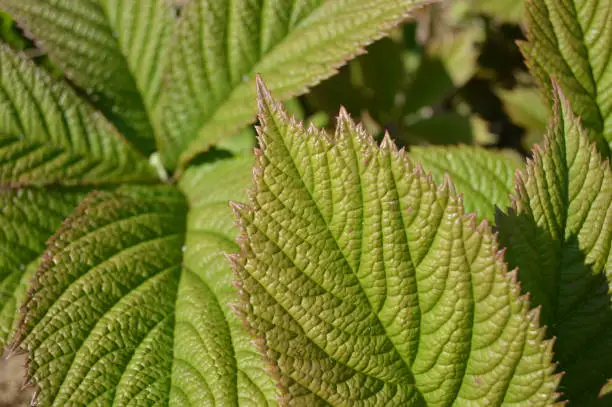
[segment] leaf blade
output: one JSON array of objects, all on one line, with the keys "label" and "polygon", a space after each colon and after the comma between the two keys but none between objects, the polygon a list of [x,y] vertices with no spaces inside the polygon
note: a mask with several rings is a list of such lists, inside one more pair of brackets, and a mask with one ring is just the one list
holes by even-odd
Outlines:
[{"label": "leaf blade", "polygon": [[[187,5],[176,32],[175,47],[168,73],[168,91],[162,112],[166,129],[158,143],[167,151],[165,160],[170,167],[174,167],[180,154],[180,166],[184,164],[196,154],[205,150],[223,136],[228,135],[254,119],[256,109],[252,101],[256,98],[253,88],[255,72],[265,76],[274,91],[283,99],[305,92],[308,87],[333,74],[345,61],[362,52],[362,47],[383,35],[396,24],[405,19],[409,11],[430,1],[424,0],[403,0],[395,2],[386,2],[378,0],[358,1],[314,1],[302,2],[283,0],[262,3],[261,7],[245,0],[229,3],[198,0]],[[201,36],[192,35],[193,31],[202,32]],[[205,26],[199,26],[202,21],[210,22]]]},{"label": "leaf blade", "polygon": [[605,328],[612,315],[608,291],[610,246],[612,239],[612,177],[608,161],[603,162],[559,87],[555,85],[555,115],[550,125],[543,150],[536,148],[533,159],[516,180],[516,192],[512,210],[506,215],[500,213],[498,217],[500,240],[507,248],[507,258],[510,265],[519,267],[519,277],[525,289],[530,291],[534,302],[542,306],[542,319],[550,328],[550,334],[556,336],[555,354],[566,374],[562,382],[565,393],[573,404],[597,405],[597,394],[611,373],[609,359],[601,351],[609,346],[612,336]]},{"label": "leaf blade", "polygon": [[592,140],[596,141],[600,151],[604,156],[611,157],[612,139],[612,94],[609,90],[612,86],[612,75],[608,69],[612,55],[609,45],[612,41],[612,4],[607,1],[553,0],[536,0],[527,2],[527,41],[520,44],[531,72],[539,81],[551,106],[553,90],[551,84],[551,79],[558,81],[560,87],[571,102],[574,113],[580,116]]},{"label": "leaf blade", "polygon": [[[286,116],[260,83],[260,147],[249,206],[234,205],[244,235],[241,255],[237,255],[235,268],[241,279],[245,320],[263,343],[266,358],[275,363],[286,403],[339,404],[463,405],[478,402],[491,405],[548,404],[554,402],[557,379],[552,373],[550,342],[542,342],[543,332],[537,325],[537,313],[528,313],[528,303],[506,270],[494,238],[485,222],[476,229],[473,219],[464,216],[460,203],[449,183],[438,187],[401,154],[387,137],[380,148],[341,112],[338,129],[333,137],[312,129],[307,131]],[[497,354],[500,359],[491,362],[490,355]],[[453,240],[466,241],[454,247]]]},{"label": "leaf blade", "polygon": [[461,146],[457,147],[414,147],[410,148],[409,157],[415,162],[421,162],[426,172],[431,172],[437,183],[443,183],[447,173],[453,181],[458,192],[463,194],[466,213],[477,212],[477,218],[494,221],[495,207],[504,209],[511,204],[510,195],[513,191],[514,171],[522,166],[522,161],[519,156],[510,152],[488,150],[478,147]]},{"label": "leaf blade", "polygon": [[17,328],[19,308],[26,298],[27,284],[32,277],[37,267],[46,242],[85,195],[87,192],[76,190],[54,190],[48,191],[36,189],[25,189],[21,190],[0,190],[1,223],[0,250],[2,254],[0,261],[0,349],[8,344]]},{"label": "leaf blade", "polygon": [[3,107],[3,113],[0,117],[0,185],[7,186],[61,184],[65,185],[88,184],[99,184],[136,181],[149,182],[156,179],[154,171],[143,156],[129,145],[105,119],[77,96],[67,84],[54,80],[43,70],[5,46],[0,46],[0,103]]},{"label": "leaf blade", "polygon": [[151,114],[156,105],[161,86],[161,73],[166,45],[174,22],[169,4],[163,0],[114,1],[106,0],[87,0],[50,2],[42,0],[2,0],[0,4],[31,32],[54,61],[75,84],[85,90],[95,104],[137,148],[146,154],[150,154],[154,149],[154,132],[151,123]]},{"label": "leaf blade", "polygon": [[[113,192],[98,192],[89,196],[50,243],[38,273],[32,298],[27,302],[18,346],[29,351],[29,378],[40,387],[36,402],[52,406],[95,403],[125,406],[134,403],[180,405],[205,405],[216,403],[231,405],[274,405],[275,390],[264,369],[240,323],[225,303],[234,293],[230,270],[222,252],[230,246],[235,249],[232,230],[224,219],[232,219],[227,202],[213,200],[206,213],[209,229],[217,227],[217,233],[204,235],[193,229],[197,208],[187,215],[187,202],[178,190],[170,186],[145,187],[124,186]],[[236,180],[247,180],[251,161],[246,159],[230,168]],[[211,198],[204,185],[198,196],[204,207]],[[216,164],[205,172],[204,182],[217,175]],[[187,181],[198,176],[198,170],[192,167],[185,175]],[[192,227],[187,229],[189,215]]]}]

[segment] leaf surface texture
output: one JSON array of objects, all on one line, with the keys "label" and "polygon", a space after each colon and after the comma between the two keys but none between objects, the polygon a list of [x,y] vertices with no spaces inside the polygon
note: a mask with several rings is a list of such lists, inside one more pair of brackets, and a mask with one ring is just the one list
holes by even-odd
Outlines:
[{"label": "leaf surface texture", "polygon": [[552,88],[551,79],[555,79],[571,103],[574,113],[581,118],[592,139],[596,141],[602,155],[611,157],[612,139],[612,46],[612,3],[608,0],[534,0],[527,2],[527,36],[529,41],[522,43],[522,48],[531,72],[542,84],[546,96],[551,102]]},{"label": "leaf surface texture", "polygon": [[514,174],[516,169],[522,166],[521,157],[511,152],[493,151],[482,148],[465,146],[455,147],[411,147],[409,155],[414,162],[421,163],[426,172],[431,172],[436,182],[442,183],[446,174],[449,175],[459,193],[463,194],[463,199],[466,212],[476,212],[479,219],[494,220],[495,206],[504,209],[510,205],[510,195],[513,191]]},{"label": "leaf surface texture", "polygon": [[276,95],[284,99],[303,93],[310,87],[335,73],[337,68],[356,55],[363,52],[362,47],[381,37],[396,24],[407,18],[410,11],[429,2],[428,0],[399,0],[395,1],[371,0],[279,0],[265,1],[237,0],[233,1],[193,0],[185,7],[175,35],[167,79],[167,89],[160,111],[165,131],[160,143],[167,166],[174,167],[180,152],[183,164],[221,138],[230,134],[254,119],[256,112],[254,82],[256,72],[262,75]]},{"label": "leaf surface texture", "polygon": [[0,116],[0,185],[45,185],[59,183],[66,185],[101,184],[134,181],[150,181],[156,179],[155,173],[143,155],[128,144],[105,118],[86,103],[65,83],[54,80],[43,70],[12,51],[6,46],[0,46],[0,102],[2,109]]},{"label": "leaf surface texture", "polygon": [[154,135],[151,115],[159,97],[167,43],[174,25],[174,17],[168,0],[1,0],[0,5],[14,16],[35,38],[70,79],[87,93],[89,97],[136,147],[148,154],[154,150]]},{"label": "leaf surface texture", "polygon": [[18,309],[25,300],[29,281],[32,277],[39,263],[39,259],[45,248],[45,243],[55,232],[64,220],[78,204],[85,195],[86,191],[26,189],[17,190],[5,189],[0,191],[0,348],[6,345],[16,331],[18,319]]},{"label": "leaf surface texture", "polygon": [[19,340],[20,346],[29,351],[29,379],[40,386],[37,402],[47,406],[83,405],[258,406],[275,405],[276,390],[246,332],[229,306],[235,295],[230,267],[223,253],[237,249],[230,208],[217,178],[231,173],[235,182],[233,191],[242,191],[249,177],[252,158],[191,168],[184,176],[191,192],[189,201],[173,186],[124,186],[113,192],[97,192],[88,196],[50,243],[36,276],[34,295],[28,302]]},{"label": "leaf surface texture", "polygon": [[612,308],[610,298],[610,283],[612,275],[612,173],[608,161],[603,162],[573,113],[567,99],[555,88],[556,95],[554,119],[546,136],[544,149],[536,149],[532,160],[518,178],[513,207],[508,215],[500,215],[497,221],[501,242],[507,249],[506,258],[510,266],[519,268],[519,278],[525,290],[530,292],[534,303],[542,306],[542,322],[548,325],[550,336],[556,336],[555,357],[560,363],[560,369],[566,372],[562,385],[563,391],[575,405],[596,405],[596,396],[608,377],[612,377],[612,359],[609,349],[612,344]]},{"label": "leaf surface texture", "polygon": [[558,378],[553,374],[551,343],[544,341],[536,312],[532,312],[505,264],[486,222],[476,227],[474,218],[465,214],[451,184],[436,185],[386,138],[379,147],[341,111],[335,135],[328,135],[311,127],[308,131],[286,116],[260,83],[260,146],[248,205],[234,205],[244,234],[241,254],[232,258],[242,281],[243,313],[249,326],[259,336],[265,356],[274,364],[287,405],[401,405],[405,406],[496,405],[550,405],[554,400]]}]

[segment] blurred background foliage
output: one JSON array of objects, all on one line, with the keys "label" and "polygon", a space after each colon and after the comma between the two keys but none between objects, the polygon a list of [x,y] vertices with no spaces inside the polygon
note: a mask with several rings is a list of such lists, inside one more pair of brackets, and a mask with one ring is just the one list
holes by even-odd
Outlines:
[{"label": "blurred background foliage", "polygon": [[[366,52],[339,69],[338,74],[314,87],[309,93],[286,102],[287,108],[298,118],[322,127],[333,128],[338,109],[342,105],[372,133],[381,138],[386,129],[399,145],[448,145],[459,144],[478,145],[488,148],[512,148],[525,156],[534,143],[539,143],[546,125],[548,112],[536,83],[528,72],[515,41],[524,39],[522,26],[523,0],[455,0],[440,3],[419,11],[412,20],[394,30],[389,36],[367,47]],[[55,74],[61,75],[40,49],[14,23],[8,15],[0,13],[0,38],[12,47],[22,51]],[[250,127],[226,142],[229,146],[251,148],[253,131]],[[178,15],[185,0],[174,0]]]}]

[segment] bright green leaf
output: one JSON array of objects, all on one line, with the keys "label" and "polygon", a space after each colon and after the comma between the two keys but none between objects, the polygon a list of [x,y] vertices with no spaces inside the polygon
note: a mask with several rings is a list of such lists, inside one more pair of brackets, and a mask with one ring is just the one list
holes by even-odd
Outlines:
[{"label": "bright green leaf", "polygon": [[409,12],[431,0],[307,0],[275,0],[263,2],[244,0],[233,1],[193,0],[184,8],[174,41],[165,99],[159,110],[166,133],[160,142],[168,166],[174,167],[180,152],[182,164],[221,139],[254,119],[256,109],[254,87],[255,74],[260,73],[268,82],[275,94],[284,99],[303,93],[311,86],[330,76],[349,59],[362,52],[362,47],[382,36],[398,23],[407,18]]},{"label": "bright green leaf", "polygon": [[386,138],[380,148],[341,111],[337,133],[331,136],[312,128],[307,130],[289,119],[260,83],[260,147],[248,206],[234,206],[244,234],[241,254],[233,258],[242,283],[243,310],[247,322],[263,344],[266,357],[276,364],[279,383],[290,405],[349,405],[353,406],[548,405],[553,402],[558,378],[552,374],[551,343],[543,340],[544,332],[539,328],[537,312],[530,312],[528,303],[506,267],[496,241],[486,222],[477,227],[472,216],[464,215],[462,205],[450,182],[437,186]]},{"label": "bright green leaf", "polygon": [[575,117],[567,100],[561,94],[555,101],[555,116],[545,140],[544,149],[535,148],[533,159],[528,162],[525,172],[518,176],[513,208],[507,216],[499,216],[497,221],[502,245],[507,247],[506,258],[511,267],[519,266],[519,278],[524,289],[529,292],[534,303],[542,306],[542,321],[549,326],[549,334],[556,337],[555,358],[562,363],[560,368],[566,372],[561,389],[572,403],[579,406],[595,406],[598,392],[607,379],[612,376],[612,355],[609,351],[612,344],[612,309],[610,297],[610,284],[612,272],[612,172],[608,162],[603,163],[600,156]]},{"label": "bright green leaf", "polygon": [[150,181],[156,179],[155,173],[143,156],[129,145],[101,115],[80,99],[67,84],[53,79],[43,70],[5,46],[0,45],[0,104],[2,108],[0,115],[0,185],[37,185],[59,183],[66,185],[111,183],[127,181]]},{"label": "bright green leaf", "polygon": [[[47,406],[85,405],[262,406],[275,404],[276,390],[265,370],[265,366],[238,318],[229,307],[236,295],[231,271],[223,252],[237,250],[228,197],[240,198],[249,177],[252,158],[193,166],[186,174],[182,185],[190,190],[189,205],[176,188],[169,186],[148,187],[124,186],[113,192],[97,192],[88,196],[51,241],[36,276],[33,296],[26,304],[26,312],[18,344],[29,353],[29,379],[39,386],[38,403]],[[231,189],[218,182],[221,178],[233,181]]]},{"label": "bright green leaf", "polygon": [[27,285],[38,265],[40,256],[45,248],[45,243],[58,229],[65,217],[69,215],[85,195],[85,191],[66,189],[43,190],[37,189],[25,189],[17,190],[5,189],[0,191],[0,349],[5,345],[15,332],[18,316],[18,309],[25,299]]},{"label": "bright green leaf", "polygon": [[513,191],[513,183],[515,170],[523,165],[519,155],[512,152],[492,151],[477,147],[460,146],[458,147],[411,147],[409,155],[414,162],[420,162],[427,173],[431,172],[436,183],[443,183],[445,175],[448,174],[456,187],[458,192],[463,194],[464,207],[467,212],[477,212],[477,218],[493,220],[496,206],[502,209],[510,206],[510,195]]},{"label": "bright green leaf", "polygon": [[571,103],[574,113],[581,117],[583,124],[589,132],[590,137],[597,142],[598,147],[604,156],[612,156],[610,149],[612,145],[612,38],[612,0],[533,0],[527,2],[527,36],[529,41],[521,44],[531,72],[542,84],[546,97],[550,99],[552,94],[551,77],[556,80]]},{"label": "bright green leaf", "polygon": [[8,11],[31,32],[54,61],[75,84],[84,89],[96,106],[101,109],[120,131],[142,151],[148,154],[154,150],[154,138],[151,117],[161,89],[161,78],[165,59],[166,45],[175,21],[168,0],[0,0],[0,7]]}]

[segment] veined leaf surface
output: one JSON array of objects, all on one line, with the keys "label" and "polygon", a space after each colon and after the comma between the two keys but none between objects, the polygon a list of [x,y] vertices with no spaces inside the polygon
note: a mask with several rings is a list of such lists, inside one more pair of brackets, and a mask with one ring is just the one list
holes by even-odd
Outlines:
[{"label": "veined leaf surface", "polygon": [[531,73],[538,78],[546,93],[546,97],[552,102],[551,78],[555,79],[571,103],[574,113],[580,116],[591,138],[596,141],[601,153],[612,158],[611,150],[612,146],[612,68],[612,2],[608,0],[533,0],[527,2],[527,36],[529,41],[522,43],[522,49],[526,57]]},{"label": "veined leaf surface", "polygon": [[154,135],[151,123],[151,114],[157,102],[161,86],[161,76],[164,66],[166,47],[174,22],[169,0],[0,0],[0,7],[8,11],[33,34],[39,45],[49,53],[53,60],[75,84],[84,89],[91,99],[135,146],[148,155],[154,150]]},{"label": "veined leaf surface", "polygon": [[537,312],[529,311],[529,304],[506,267],[494,236],[485,222],[477,227],[473,217],[466,216],[449,180],[438,187],[386,138],[379,147],[341,111],[337,132],[332,137],[311,127],[308,131],[288,118],[260,84],[260,147],[248,206],[234,205],[244,234],[241,254],[232,259],[241,278],[245,320],[260,339],[264,353],[275,365],[284,396],[289,405],[400,405],[404,406],[497,405],[549,405],[554,402],[558,377],[553,374],[551,343],[543,340],[544,332],[539,328]]},{"label": "veined leaf surface", "polygon": [[45,243],[55,232],[84,196],[86,192],[81,190],[57,189],[53,190],[31,189],[23,189],[19,190],[3,189],[0,193],[0,349],[4,347],[15,332],[18,320],[18,309],[26,298],[27,284],[32,277],[39,263],[39,259],[45,247]]},{"label": "veined leaf surface", "polygon": [[167,166],[174,167],[180,154],[182,164],[217,141],[253,120],[256,112],[254,82],[256,73],[263,75],[276,95],[284,99],[305,92],[307,88],[330,76],[349,59],[362,52],[362,47],[381,37],[395,25],[407,18],[409,12],[432,0],[309,0],[235,1],[195,0],[187,3],[176,31],[167,78],[167,91],[164,95],[165,103],[160,104],[160,114],[166,131],[159,143]]},{"label": "veined leaf surface", "polygon": [[156,175],[144,156],[129,145],[106,119],[78,97],[66,83],[54,80],[45,71],[3,45],[0,45],[0,105],[2,109],[0,115],[0,185],[5,186],[60,184],[66,185],[101,184],[131,181],[150,181],[156,179]]},{"label": "veined leaf surface", "polygon": [[[34,295],[27,303],[19,344],[30,353],[29,378],[41,388],[37,400],[40,405],[50,406],[81,405],[144,405],[197,406],[220,405],[257,407],[275,404],[276,390],[246,332],[227,304],[235,299],[231,269],[224,256],[225,251],[236,250],[231,212],[219,177],[232,174],[236,192],[243,189],[249,177],[252,160],[245,158],[190,168],[183,180],[190,190],[189,204],[175,187],[167,186],[150,187],[124,186],[113,192],[99,192],[89,196],[52,240],[37,274]],[[231,196],[239,199],[243,193]]]},{"label": "veined leaf surface", "polygon": [[412,161],[421,163],[426,172],[431,172],[436,182],[443,183],[445,174],[449,175],[459,193],[463,194],[463,200],[466,212],[477,212],[477,219],[494,220],[495,206],[504,209],[510,205],[510,195],[513,191],[514,172],[523,165],[519,155],[512,152],[493,151],[478,147],[463,146],[455,147],[411,147],[409,155]]},{"label": "veined leaf surface", "polygon": [[[525,290],[530,292],[534,303],[542,306],[542,321],[549,326],[549,334],[556,336],[555,357],[566,374],[562,382],[563,392],[574,405],[595,406],[598,393],[608,377],[612,377],[612,356],[609,351],[612,344],[612,307],[610,299],[610,285],[612,270],[612,172],[608,161],[603,162],[573,113],[567,100],[556,87],[555,114],[543,150],[536,148],[532,162],[528,162],[525,172],[518,177],[513,208],[507,216],[499,216],[497,221],[501,244],[507,248],[506,258],[510,266],[519,268],[519,278]],[[607,398],[603,405],[609,405],[611,399]]]}]

